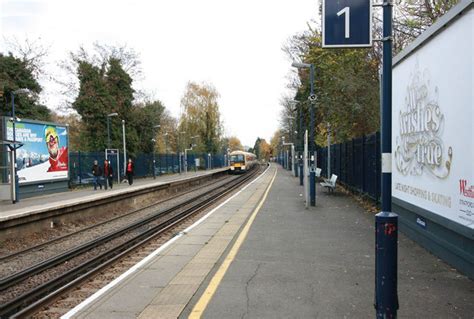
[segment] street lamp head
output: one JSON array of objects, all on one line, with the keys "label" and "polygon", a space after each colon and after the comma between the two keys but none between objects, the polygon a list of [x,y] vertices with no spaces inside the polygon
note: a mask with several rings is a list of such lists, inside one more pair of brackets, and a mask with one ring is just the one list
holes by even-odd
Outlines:
[{"label": "street lamp head", "polygon": [[155,125],[154,128],[160,128],[162,126],[158,124],[159,125]]},{"label": "street lamp head", "polygon": [[114,112],[115,113],[111,113],[106,116],[108,117],[118,116],[118,113]]},{"label": "street lamp head", "polygon": [[156,139],[152,138],[151,140],[152,142],[156,142]]},{"label": "street lamp head", "polygon": [[33,92],[30,89],[26,88],[22,88],[18,89],[12,92],[15,94],[30,94]]},{"label": "street lamp head", "polygon": [[290,65],[293,67],[298,68],[310,68],[311,66],[311,64],[305,63],[294,62]]}]

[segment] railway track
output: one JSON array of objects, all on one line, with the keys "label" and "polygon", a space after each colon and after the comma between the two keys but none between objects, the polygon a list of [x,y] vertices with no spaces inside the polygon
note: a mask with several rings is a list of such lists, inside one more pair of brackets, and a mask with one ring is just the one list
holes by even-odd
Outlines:
[{"label": "railway track", "polygon": [[[211,189],[204,194],[200,194],[184,201],[170,208],[145,218],[107,234],[66,251],[0,280],[0,290],[4,296],[12,296],[2,301],[0,308],[0,318],[29,316],[54,300],[60,295],[79,284],[151,240],[156,238],[187,220],[191,216],[214,204],[234,190],[254,177],[261,170],[257,168],[247,174]],[[68,263],[74,265],[66,270],[56,270]],[[43,276],[40,285],[33,279],[38,276]]]},{"label": "railway track", "polygon": [[[0,291],[5,290],[4,282],[4,278],[9,277],[10,273],[18,271],[18,268],[26,268],[28,261],[23,260],[34,254],[35,262],[46,259],[43,255],[50,250],[58,250],[57,246],[62,245],[67,241],[80,240],[81,234],[102,231],[107,227],[113,227],[114,223],[134,218],[139,219],[134,216],[147,215],[143,213],[163,204],[182,198],[191,193],[200,193],[196,188],[192,189],[185,191],[142,207],[108,219],[82,228],[54,238],[49,240],[6,255],[0,256],[0,263],[3,267],[0,271],[0,276],[4,277],[0,281]],[[200,188],[209,188],[213,185],[224,183],[226,179],[232,180],[232,177],[225,177],[201,186]],[[63,251],[66,248],[63,246],[58,248]],[[155,210],[152,214],[156,214]]]}]

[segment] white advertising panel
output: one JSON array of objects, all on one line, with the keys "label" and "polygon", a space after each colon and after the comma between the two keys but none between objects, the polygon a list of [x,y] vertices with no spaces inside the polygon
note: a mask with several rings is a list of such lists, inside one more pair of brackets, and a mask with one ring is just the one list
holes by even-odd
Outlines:
[{"label": "white advertising panel", "polygon": [[446,29],[420,47],[393,68],[392,130],[392,196],[472,229],[474,228],[474,71],[474,10],[470,10]]}]

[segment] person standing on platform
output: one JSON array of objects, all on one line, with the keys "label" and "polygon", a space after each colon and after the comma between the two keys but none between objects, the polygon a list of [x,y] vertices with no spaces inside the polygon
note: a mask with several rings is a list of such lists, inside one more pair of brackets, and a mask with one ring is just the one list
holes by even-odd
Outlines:
[{"label": "person standing on platform", "polygon": [[102,177],[102,172],[101,168],[98,164],[98,160],[94,160],[94,164],[92,168],[93,180],[94,186],[94,190],[96,190],[98,184],[100,187],[100,189],[102,189],[102,185],[100,181],[101,175]]},{"label": "person standing on platform", "polygon": [[129,158],[126,169],[126,173],[129,185],[131,185],[133,184],[134,166],[133,162],[131,158]]},{"label": "person standing on platform", "polygon": [[111,190],[113,187],[113,169],[108,160],[106,160],[104,161],[103,174],[105,182],[105,188],[107,191],[107,187],[110,186]]}]

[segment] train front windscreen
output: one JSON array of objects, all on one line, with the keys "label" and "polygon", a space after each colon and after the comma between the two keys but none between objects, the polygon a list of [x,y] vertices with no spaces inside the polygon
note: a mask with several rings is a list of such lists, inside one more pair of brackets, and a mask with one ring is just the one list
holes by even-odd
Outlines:
[{"label": "train front windscreen", "polygon": [[244,155],[240,154],[236,155],[231,155],[230,159],[231,165],[237,163],[245,163]]}]

